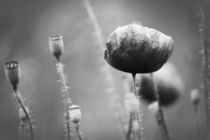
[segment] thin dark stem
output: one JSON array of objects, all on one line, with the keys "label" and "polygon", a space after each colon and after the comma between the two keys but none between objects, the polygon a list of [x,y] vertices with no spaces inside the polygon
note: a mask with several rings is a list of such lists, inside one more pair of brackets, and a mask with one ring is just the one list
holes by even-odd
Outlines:
[{"label": "thin dark stem", "polygon": [[160,105],[160,99],[157,88],[156,84],[153,77],[153,75],[151,72],[151,77],[153,85],[153,88],[156,99],[158,102],[159,108],[158,112],[156,116],[156,118],[158,125],[160,128],[161,133],[163,140],[170,140],[170,138],[169,134],[165,120],[164,113],[163,114],[163,109]]},{"label": "thin dark stem", "polygon": [[135,72],[133,75],[132,73],[133,85],[133,91],[138,98],[138,96],[136,90],[136,77],[135,79],[136,75]]},{"label": "thin dark stem", "polygon": [[129,122],[128,129],[126,137],[126,140],[130,140],[131,136],[132,130],[133,118],[132,120],[133,116],[132,118],[133,114],[131,112],[130,115]]},{"label": "thin dark stem", "polygon": [[31,140],[34,140],[33,128],[30,116],[26,109],[24,102],[23,102],[20,94],[16,89],[15,94],[17,99],[20,106],[23,110],[24,113],[28,121],[30,132],[30,136]]},{"label": "thin dark stem", "polygon": [[76,130],[78,137],[79,140],[82,140],[82,135],[80,131],[80,125],[77,123],[75,127],[76,127]]}]

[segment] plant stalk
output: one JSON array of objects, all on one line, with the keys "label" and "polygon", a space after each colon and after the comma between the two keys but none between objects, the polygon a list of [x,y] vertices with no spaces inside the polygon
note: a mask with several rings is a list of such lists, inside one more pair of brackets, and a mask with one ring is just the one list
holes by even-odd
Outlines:
[{"label": "plant stalk", "polygon": [[78,137],[79,140],[82,140],[82,133],[81,135],[80,126],[78,122],[76,125],[77,126],[75,126]]},{"label": "plant stalk", "polygon": [[34,140],[34,136],[32,122],[30,116],[28,111],[27,113],[26,107],[19,92],[16,90],[15,91],[15,95],[17,96],[15,96],[18,102],[26,117],[28,121],[29,128],[30,132],[30,139],[33,140]]},{"label": "plant stalk", "polygon": [[68,93],[69,87],[68,88],[67,83],[66,78],[64,72],[64,65],[62,64],[63,63],[58,61],[56,65],[57,73],[58,73],[60,77],[61,87],[62,93],[64,97],[65,111],[66,126],[67,132],[67,140],[70,140],[71,139],[70,120],[69,108],[72,103],[72,102],[69,96],[69,91]]},{"label": "plant stalk", "polygon": [[156,116],[156,119],[161,132],[162,139],[165,140],[170,140],[169,132],[166,124],[164,115],[162,106],[160,104],[160,98],[158,92],[157,86],[154,80],[153,74],[151,72],[151,77],[153,85],[153,88],[156,100],[158,102],[158,106],[159,106],[158,112]]},{"label": "plant stalk", "polygon": [[139,129],[139,130],[138,134],[137,132],[138,140],[142,140],[143,138],[142,139],[143,135],[142,137],[143,131],[142,124],[143,118],[142,117],[143,115],[141,113],[141,99],[139,95],[137,94],[136,87],[136,73],[132,73],[133,85],[133,91],[136,96],[139,100],[139,105],[140,103],[139,110],[137,116],[138,125]]}]

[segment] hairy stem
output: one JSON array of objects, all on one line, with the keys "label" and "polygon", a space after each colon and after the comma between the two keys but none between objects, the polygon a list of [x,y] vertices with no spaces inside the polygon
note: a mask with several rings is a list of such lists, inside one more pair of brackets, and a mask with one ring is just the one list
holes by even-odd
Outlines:
[{"label": "hairy stem", "polygon": [[165,120],[164,113],[163,114],[163,109],[160,105],[160,98],[158,92],[157,86],[154,80],[153,74],[151,72],[151,77],[153,85],[153,88],[156,100],[157,100],[159,107],[158,112],[156,116],[156,118],[158,125],[160,129],[163,140],[170,140],[170,138],[169,134]]},{"label": "hairy stem", "polygon": [[28,121],[29,128],[30,132],[30,136],[31,140],[34,140],[33,128],[31,119],[29,113],[26,109],[26,107],[19,92],[16,90],[15,93],[16,96],[15,97],[17,98],[18,102],[26,117]]},{"label": "hairy stem", "polygon": [[136,89],[136,73],[134,73],[133,75],[132,73],[133,85],[133,91],[136,96],[139,100],[139,105],[140,103],[139,110],[137,116],[138,125],[139,129],[139,132],[137,133],[138,137],[138,140],[142,140],[143,138],[142,134],[143,136],[143,126],[142,122],[143,120],[143,116],[141,108],[141,96],[138,95]]},{"label": "hairy stem", "polygon": [[65,116],[66,122],[65,120],[67,132],[67,140],[70,140],[71,138],[70,132],[71,133],[70,127],[71,129],[70,124],[70,119],[69,108],[72,103],[71,99],[70,99],[68,90],[70,89],[67,85],[66,77],[64,73],[64,66],[61,62],[57,62],[56,66],[57,72],[58,73],[60,77],[61,87],[62,95],[64,96],[65,112]]}]

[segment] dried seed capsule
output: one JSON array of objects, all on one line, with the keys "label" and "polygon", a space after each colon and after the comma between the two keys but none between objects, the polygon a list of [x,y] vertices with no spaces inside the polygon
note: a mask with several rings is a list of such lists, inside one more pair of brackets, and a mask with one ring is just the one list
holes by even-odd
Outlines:
[{"label": "dried seed capsule", "polygon": [[17,90],[18,85],[20,78],[21,74],[21,70],[18,62],[16,61],[9,61],[7,62],[6,62],[4,67],[5,69],[5,73],[8,80],[11,84],[14,90]]},{"label": "dried seed capsule", "polygon": [[63,53],[64,49],[63,37],[59,35],[54,35],[56,36],[51,36],[49,39],[49,45],[51,53],[54,55],[58,62],[59,61],[60,61],[62,53]]},{"label": "dried seed capsule", "polygon": [[81,119],[81,113],[80,106],[76,105],[71,105],[69,112],[71,121],[75,124],[79,123]]},{"label": "dried seed capsule", "polygon": [[[160,105],[164,106],[168,106],[171,105],[177,101],[179,97],[183,92],[184,89],[183,82],[174,65],[170,63],[169,63],[165,65],[160,69],[160,70],[154,73],[154,81],[157,86],[157,88],[160,100]],[[141,83],[140,85],[139,94],[141,94],[143,100],[149,103],[156,101],[156,100],[153,88],[153,83],[150,75],[146,74],[144,75],[142,75]]]},{"label": "dried seed capsule", "polygon": [[150,73],[156,71],[162,67],[162,66],[168,59],[171,55],[174,45],[173,39],[171,37],[164,34],[154,29],[142,26],[143,25],[134,24],[130,24],[125,26],[119,27],[113,32],[110,34],[106,42],[105,59],[110,65],[119,70],[135,74],[136,73]]}]

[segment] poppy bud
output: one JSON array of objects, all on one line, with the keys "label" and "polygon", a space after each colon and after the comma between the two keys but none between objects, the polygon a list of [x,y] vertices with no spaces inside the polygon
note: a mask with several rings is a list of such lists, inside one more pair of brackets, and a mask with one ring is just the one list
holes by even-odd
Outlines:
[{"label": "poppy bud", "polygon": [[8,80],[11,84],[14,90],[16,91],[17,89],[18,84],[20,79],[21,73],[20,67],[18,62],[16,61],[10,61],[6,62],[4,67],[5,69],[5,73]]},{"label": "poppy bud", "polygon": [[79,123],[81,119],[81,113],[80,106],[76,105],[71,105],[69,112],[71,121],[75,124]]},{"label": "poppy bud", "polygon": [[49,45],[51,53],[54,55],[58,62],[59,61],[60,61],[62,53],[63,53],[64,49],[63,37],[59,35],[57,35],[49,37]]},{"label": "poppy bud", "polygon": [[190,95],[191,103],[192,101],[193,105],[197,106],[200,102],[201,98],[201,94],[199,90],[197,89],[193,89],[192,91],[191,89]]},{"label": "poppy bud", "polygon": [[135,113],[139,111],[140,103],[137,97],[132,93],[129,93],[125,95],[125,102],[124,100],[126,110],[130,113]]},{"label": "poppy bud", "polygon": [[130,24],[125,26],[119,27],[114,31],[110,34],[106,42],[105,59],[110,65],[119,70],[126,72],[135,74],[136,73],[150,73],[156,71],[161,68],[164,63],[166,63],[166,62],[171,55],[174,46],[174,42],[172,38],[154,29],[142,26],[143,25],[134,24]]},{"label": "poppy bud", "polygon": [[[183,82],[178,72],[173,64],[169,63],[165,65],[159,70],[160,71],[155,72],[153,76],[155,84],[156,84],[160,100],[160,105],[165,107],[171,105],[177,101],[179,97],[183,92],[184,89]],[[154,92],[153,84],[153,80],[149,74],[144,74],[146,75],[142,75],[142,77],[140,87],[138,92],[141,94],[143,100],[150,104],[151,103],[157,100],[156,99]]]}]

